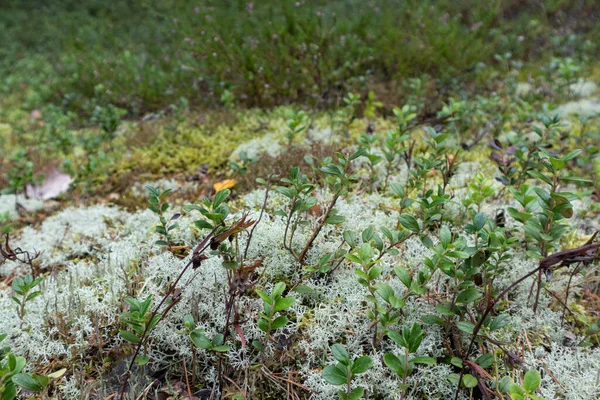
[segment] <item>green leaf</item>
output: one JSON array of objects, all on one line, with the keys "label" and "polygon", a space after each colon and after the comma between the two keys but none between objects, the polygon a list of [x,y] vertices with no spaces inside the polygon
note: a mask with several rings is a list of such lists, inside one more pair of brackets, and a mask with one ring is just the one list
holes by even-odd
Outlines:
[{"label": "green leaf", "polygon": [[220,333],[217,333],[213,338],[211,342],[212,346],[219,346],[223,344],[224,340],[224,335]]},{"label": "green leaf", "polygon": [[345,221],[345,217],[341,215],[331,215],[325,219],[325,224],[328,224],[333,225],[342,223]]},{"label": "green leaf", "polygon": [[355,387],[347,396],[348,400],[357,400],[362,398],[364,394],[364,388],[360,387]]},{"label": "green leaf", "polygon": [[344,346],[343,346],[339,344],[334,344],[331,346],[331,350],[333,355],[336,360],[344,365],[348,365],[350,361],[348,353]]},{"label": "green leaf", "polygon": [[360,264],[362,263],[361,259],[357,256],[353,254],[349,253],[347,253],[343,256],[347,259],[355,263]]},{"label": "green leaf", "polygon": [[353,361],[351,368],[351,372],[354,374],[360,374],[366,372],[373,364],[371,357],[367,356],[363,356]]},{"label": "green leaf", "polygon": [[412,216],[408,214],[403,214],[399,216],[399,221],[402,226],[411,231],[416,233],[420,231],[420,226],[417,220]]},{"label": "green leaf", "polygon": [[410,274],[406,268],[399,266],[398,266],[394,268],[394,271],[400,280],[406,288],[410,288],[412,282],[412,278]]},{"label": "green leaf", "polygon": [[510,386],[510,394],[511,400],[524,400],[525,398],[525,393],[521,387],[517,384],[513,382]]},{"label": "green leaf", "polygon": [[343,238],[346,243],[352,248],[356,247],[358,244],[358,237],[356,232],[347,230],[343,232]]},{"label": "green leaf", "polygon": [[288,322],[288,318],[285,316],[280,316],[276,318],[275,319],[271,324],[271,328],[274,329],[278,329],[282,327]]},{"label": "green leaf", "polygon": [[12,376],[12,382],[16,385],[27,390],[34,392],[39,392],[44,388],[29,374],[20,373]]},{"label": "green leaf", "polygon": [[387,302],[390,303],[389,297],[394,296],[395,292],[391,286],[385,283],[380,283],[376,284],[376,291],[381,297],[383,299]]},{"label": "green leaf", "polygon": [[287,297],[283,298],[280,298],[276,301],[274,309],[274,312],[276,312],[284,310],[290,307],[295,301],[296,300],[292,297]]},{"label": "green leaf", "polygon": [[196,220],[194,223],[195,226],[201,229],[213,229],[213,226],[208,222],[204,220]]},{"label": "green leaf", "polygon": [[561,157],[561,161],[568,161],[573,159],[579,155],[582,151],[581,149],[577,149],[577,150],[572,151],[565,155],[566,156]]},{"label": "green leaf", "polygon": [[508,393],[510,390],[511,385],[514,384],[513,379],[509,376],[504,376],[499,382],[498,386],[498,390],[502,393]]},{"label": "green leaf", "polygon": [[289,199],[293,199],[295,196],[295,192],[290,189],[286,187],[282,186],[276,186],[272,189],[275,191],[289,198]]},{"label": "green leaf", "polygon": [[479,231],[484,227],[487,220],[487,217],[484,213],[480,212],[475,217],[473,223],[473,225],[476,231]]},{"label": "green leaf", "polygon": [[230,350],[230,346],[228,345],[222,345],[220,346],[216,346],[211,348],[210,350],[217,352],[227,352]]},{"label": "green leaf", "polygon": [[460,321],[456,323],[457,328],[462,331],[467,333],[472,334],[475,327],[475,325],[467,321]]},{"label": "green leaf", "polygon": [[215,209],[221,205],[227,198],[230,194],[230,190],[229,189],[225,189],[220,191],[215,195],[215,197],[213,201],[213,209]]},{"label": "green leaf", "polygon": [[459,382],[459,378],[460,378],[459,374],[455,373],[450,373],[449,375],[448,373],[447,380],[450,382],[455,386],[457,386]]},{"label": "green leaf", "polygon": [[559,179],[562,181],[567,181],[579,183],[587,183],[585,184],[593,183],[593,180],[585,178],[572,176],[567,176],[569,177],[563,177]]},{"label": "green leaf", "polygon": [[443,248],[446,249],[450,243],[452,239],[452,235],[448,227],[444,225],[440,230],[440,241],[441,243]]},{"label": "green leaf", "polygon": [[210,339],[204,334],[199,330],[195,330],[189,333],[189,335],[192,342],[196,347],[203,349],[209,349],[212,347],[212,343]]},{"label": "green leaf", "polygon": [[268,321],[266,321],[266,320],[262,318],[258,320],[257,325],[263,332],[268,332]]},{"label": "green leaf", "polygon": [[500,329],[509,324],[509,317],[505,314],[501,314],[496,317],[493,320],[489,326],[489,330],[494,331]]},{"label": "green leaf", "polygon": [[396,331],[391,330],[386,332],[386,335],[390,338],[395,342],[401,346],[407,348],[408,346],[403,335],[402,335]]},{"label": "green leaf", "polygon": [[150,358],[147,356],[141,356],[141,355],[136,357],[134,362],[139,365],[141,366],[145,365],[149,362]]},{"label": "green leaf", "polygon": [[356,152],[352,154],[349,158],[350,161],[354,160],[358,158],[367,154],[367,150],[364,148],[359,148]]},{"label": "green leaf", "polygon": [[29,301],[34,299],[42,294],[40,291],[30,293],[26,298],[26,301]]},{"label": "green leaf", "polygon": [[271,297],[274,298],[275,298],[282,295],[284,290],[286,286],[284,282],[278,282],[274,287],[271,293]]},{"label": "green leaf", "polygon": [[419,324],[414,323],[410,329],[404,326],[402,335],[406,341],[408,350],[411,354],[417,351],[421,343],[423,337],[421,327]]},{"label": "green leaf", "polygon": [[400,359],[396,356],[395,355],[390,353],[386,353],[383,358],[384,362],[388,368],[401,377],[404,376],[404,366]]},{"label": "green leaf", "polygon": [[473,302],[481,297],[481,295],[477,289],[478,288],[470,288],[461,292],[458,296],[456,300],[456,303],[468,303]]},{"label": "green leaf", "polygon": [[423,323],[430,325],[435,324],[442,326],[446,325],[445,324],[442,318],[436,315],[431,314],[429,315],[424,315],[422,318]]},{"label": "green leaf", "polygon": [[337,365],[331,365],[324,368],[322,372],[323,378],[329,383],[335,385],[345,385],[347,382],[347,373],[346,369],[342,366],[342,368],[338,368],[339,364]]},{"label": "green leaf", "polygon": [[256,292],[263,301],[263,302],[267,304],[271,304],[272,301],[269,295],[266,293],[262,291],[258,290],[256,290]]},{"label": "green leaf", "polygon": [[491,353],[485,353],[481,355],[476,359],[476,363],[482,367],[482,368],[486,369],[492,366],[495,362],[494,357]]},{"label": "green leaf", "polygon": [[119,332],[120,336],[126,341],[130,343],[136,344],[139,343],[140,339],[133,333],[129,331],[123,331],[123,330]]},{"label": "green leaf", "polygon": [[431,365],[436,364],[436,359],[432,357],[426,356],[418,356],[420,357],[416,357],[410,360],[411,363],[415,363]]},{"label": "green leaf", "polygon": [[310,294],[314,293],[314,290],[308,286],[304,285],[298,285],[292,290],[295,292],[303,294]]},{"label": "green leaf", "polygon": [[457,357],[452,357],[450,361],[451,364],[459,368],[463,368],[463,361],[461,358]]},{"label": "green leaf", "polygon": [[552,180],[539,172],[534,170],[529,170],[528,169],[527,174],[544,182],[548,184],[548,185],[552,185]]},{"label": "green leaf", "polygon": [[528,370],[524,377],[523,385],[525,389],[528,394],[533,393],[536,391],[540,384],[541,378],[540,373],[536,370]]},{"label": "green leaf", "polygon": [[473,388],[477,386],[478,382],[477,378],[476,378],[470,374],[464,374],[462,380],[462,384],[467,388]]},{"label": "green leaf", "polygon": [[[13,373],[18,373],[22,371],[26,364],[26,360],[23,356],[18,356],[14,357],[13,355],[14,359],[14,362],[12,363],[13,365],[9,368],[12,374]],[[11,353],[10,356],[12,356],[12,355]],[[9,360],[10,362],[10,357]]]},{"label": "green leaf", "polygon": [[3,389],[4,389],[1,395],[0,400],[13,400],[16,398],[17,394],[17,390],[15,384],[11,381],[13,380],[7,380],[3,385]]}]

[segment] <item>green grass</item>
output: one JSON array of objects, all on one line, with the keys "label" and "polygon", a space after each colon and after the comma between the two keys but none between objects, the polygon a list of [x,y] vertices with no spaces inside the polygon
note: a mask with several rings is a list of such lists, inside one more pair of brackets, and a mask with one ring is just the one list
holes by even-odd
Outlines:
[{"label": "green grass", "polygon": [[184,96],[194,105],[217,106],[229,95],[228,102],[244,106],[268,107],[281,104],[298,103],[321,107],[335,106],[347,91],[365,92],[373,87],[385,88],[385,93],[399,101],[407,97],[406,78],[419,77],[445,82],[466,79],[478,63],[503,64],[493,56],[510,52],[513,59],[539,59],[576,52],[598,31],[592,1],[570,2],[556,0],[524,5],[514,1],[415,1],[392,1],[388,0],[329,2],[320,0],[299,2],[245,1],[219,2],[160,1],[156,0],[112,2],[89,0],[81,2],[64,0],[40,5],[36,1],[5,1],[0,8],[0,70],[4,78],[0,91],[14,96],[28,110],[50,103],[90,116],[96,105],[113,104],[128,110],[132,116],[167,107]]}]

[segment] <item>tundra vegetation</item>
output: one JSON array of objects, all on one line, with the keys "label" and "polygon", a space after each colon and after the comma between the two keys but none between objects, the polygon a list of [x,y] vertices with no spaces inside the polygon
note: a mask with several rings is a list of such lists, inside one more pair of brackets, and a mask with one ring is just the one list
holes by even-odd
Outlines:
[{"label": "tundra vegetation", "polygon": [[0,5],[0,190],[0,399],[410,399],[545,399],[586,400],[600,398],[600,148],[600,84],[598,11],[594,1],[565,2],[439,1],[161,2],[56,1],[49,4],[11,0]]}]

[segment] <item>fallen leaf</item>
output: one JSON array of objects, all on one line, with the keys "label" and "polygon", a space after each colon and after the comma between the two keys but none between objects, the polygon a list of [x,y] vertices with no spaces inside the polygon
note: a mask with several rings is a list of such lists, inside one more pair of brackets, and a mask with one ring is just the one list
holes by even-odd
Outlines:
[{"label": "fallen leaf", "polygon": [[222,191],[222,190],[231,188],[235,185],[236,181],[235,179],[228,179],[216,183],[212,186],[216,192]]}]

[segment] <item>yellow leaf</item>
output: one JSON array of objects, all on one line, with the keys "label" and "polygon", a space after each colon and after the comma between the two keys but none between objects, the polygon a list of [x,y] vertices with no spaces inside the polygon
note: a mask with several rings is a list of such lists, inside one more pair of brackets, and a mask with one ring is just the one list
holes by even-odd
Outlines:
[{"label": "yellow leaf", "polygon": [[235,185],[236,181],[235,179],[228,179],[216,183],[212,186],[216,192],[222,191],[222,190],[231,188]]}]

